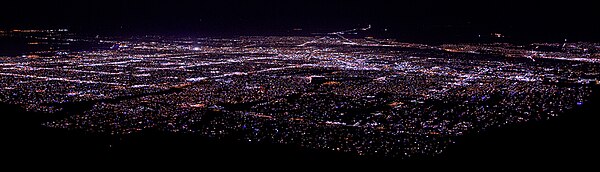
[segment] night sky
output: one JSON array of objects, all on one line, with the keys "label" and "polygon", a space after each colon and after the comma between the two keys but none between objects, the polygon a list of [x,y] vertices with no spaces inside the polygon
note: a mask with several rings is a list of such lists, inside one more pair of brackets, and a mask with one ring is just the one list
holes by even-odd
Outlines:
[{"label": "night sky", "polygon": [[53,28],[60,27],[82,32],[110,34],[146,34],[150,33],[186,35],[254,35],[285,34],[296,28],[301,28],[306,32],[324,32],[341,30],[372,24],[376,30],[388,29],[388,36],[407,40],[469,38],[479,34],[488,34],[494,32],[502,33],[514,39],[527,40],[557,41],[566,38],[576,41],[600,41],[600,24],[596,21],[600,16],[599,12],[591,2],[565,1],[552,2],[498,1],[494,2],[409,0],[411,1],[377,0],[359,1],[351,0],[319,1],[315,0],[301,1],[288,1],[272,0],[252,1],[230,0],[208,1],[117,0],[94,1],[68,0],[53,0],[40,2],[28,0],[21,0],[0,5],[0,28],[6,29],[21,28]]}]

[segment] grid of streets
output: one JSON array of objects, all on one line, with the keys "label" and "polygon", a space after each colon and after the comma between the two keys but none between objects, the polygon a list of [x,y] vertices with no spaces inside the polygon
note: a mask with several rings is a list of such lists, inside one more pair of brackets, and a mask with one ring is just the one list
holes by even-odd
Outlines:
[{"label": "grid of streets", "polygon": [[[43,126],[112,134],[129,134],[150,128],[170,132],[195,133],[213,138],[234,137],[248,142],[289,144],[322,150],[340,151],[360,155],[376,155],[396,157],[434,156],[443,152],[456,136],[482,131],[488,128],[551,118],[586,102],[596,84],[600,68],[597,62],[599,45],[587,43],[557,44],[535,44],[563,48],[558,52],[535,51],[504,44],[463,44],[434,46],[396,42],[392,40],[365,38],[348,40],[332,36],[315,37],[242,37],[230,39],[194,39],[186,38],[90,39],[116,45],[113,49],[61,52],[49,55],[42,53],[20,57],[0,57],[0,102],[22,105],[28,110],[49,113],[66,113],[71,105],[84,102],[92,105],[75,112],[69,112],[62,118],[44,122]],[[550,54],[564,58],[560,59],[546,58],[538,54]],[[585,46],[585,51],[565,50]]]}]

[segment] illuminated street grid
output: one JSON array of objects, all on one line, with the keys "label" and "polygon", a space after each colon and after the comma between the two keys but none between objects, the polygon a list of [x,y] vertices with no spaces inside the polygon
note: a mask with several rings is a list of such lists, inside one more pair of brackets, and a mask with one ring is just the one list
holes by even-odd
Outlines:
[{"label": "illuminated street grid", "polygon": [[[60,52],[53,54],[35,52],[28,55],[0,58],[0,101],[20,105],[31,111],[61,113],[65,103],[91,102],[94,106],[64,118],[43,123],[44,126],[114,134],[128,134],[151,128],[171,132],[195,133],[214,138],[234,137],[247,142],[291,144],[321,150],[348,152],[353,154],[398,157],[433,156],[443,152],[456,136],[482,131],[487,128],[536,120],[545,120],[586,102],[597,80],[600,70],[598,63],[600,45],[589,43],[532,44],[528,47],[505,44],[448,44],[437,46],[396,42],[391,40],[369,38],[349,39],[332,36],[311,37],[241,37],[233,39],[211,39],[171,38],[140,37],[136,39],[96,38],[86,40],[114,44],[112,49],[85,51]],[[540,50],[545,47],[556,48],[556,51]]]}]

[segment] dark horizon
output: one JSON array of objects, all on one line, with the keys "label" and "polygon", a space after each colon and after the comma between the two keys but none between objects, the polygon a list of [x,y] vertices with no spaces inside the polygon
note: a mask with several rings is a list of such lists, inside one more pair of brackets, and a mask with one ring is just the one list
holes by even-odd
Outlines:
[{"label": "dark horizon", "polygon": [[282,2],[273,0],[251,1],[253,2],[232,0],[204,2],[188,1],[173,3],[158,0],[90,1],[61,0],[48,2],[20,1],[4,5],[0,17],[1,29],[46,28],[67,28],[76,32],[83,33],[113,35],[141,35],[146,34],[204,36],[257,35],[290,34],[321,32],[330,32],[372,24],[377,35],[409,41],[424,42],[432,40],[449,40],[468,41],[479,35],[494,33],[501,33],[516,41],[531,41],[554,42],[565,40],[596,42],[600,40],[600,25],[593,20],[600,17],[591,4],[573,1],[563,3],[504,1],[500,2],[480,2],[458,1],[447,2],[427,1],[403,1],[399,2],[378,0],[366,2],[352,1],[326,1]]}]

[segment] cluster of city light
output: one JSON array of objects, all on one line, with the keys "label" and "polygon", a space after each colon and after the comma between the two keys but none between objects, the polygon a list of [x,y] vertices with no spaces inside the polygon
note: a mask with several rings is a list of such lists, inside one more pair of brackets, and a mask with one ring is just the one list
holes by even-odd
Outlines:
[{"label": "cluster of city light", "polygon": [[[400,157],[431,156],[439,154],[458,136],[487,129],[527,121],[548,119],[585,102],[598,82],[600,65],[592,60],[578,60],[562,61],[556,58],[538,58],[534,61],[524,57],[532,50],[520,50],[511,44],[450,44],[439,46],[395,42],[391,40],[356,39],[324,36],[320,37],[241,37],[233,39],[141,38],[126,41],[108,38],[83,40],[118,46],[90,51],[73,51],[63,54],[34,53],[36,58],[0,57],[0,101],[20,105],[29,110],[53,113],[68,110],[65,104],[76,102],[92,102],[89,108],[64,118],[43,122],[44,126],[113,134],[128,134],[153,128],[169,132],[195,133],[215,138],[232,137],[249,142],[290,144],[311,148],[347,152],[361,155],[394,156]],[[575,43],[561,46],[566,48],[557,54],[569,59],[577,58],[596,59],[599,47],[590,43]],[[538,48],[537,53],[552,54]]]}]

